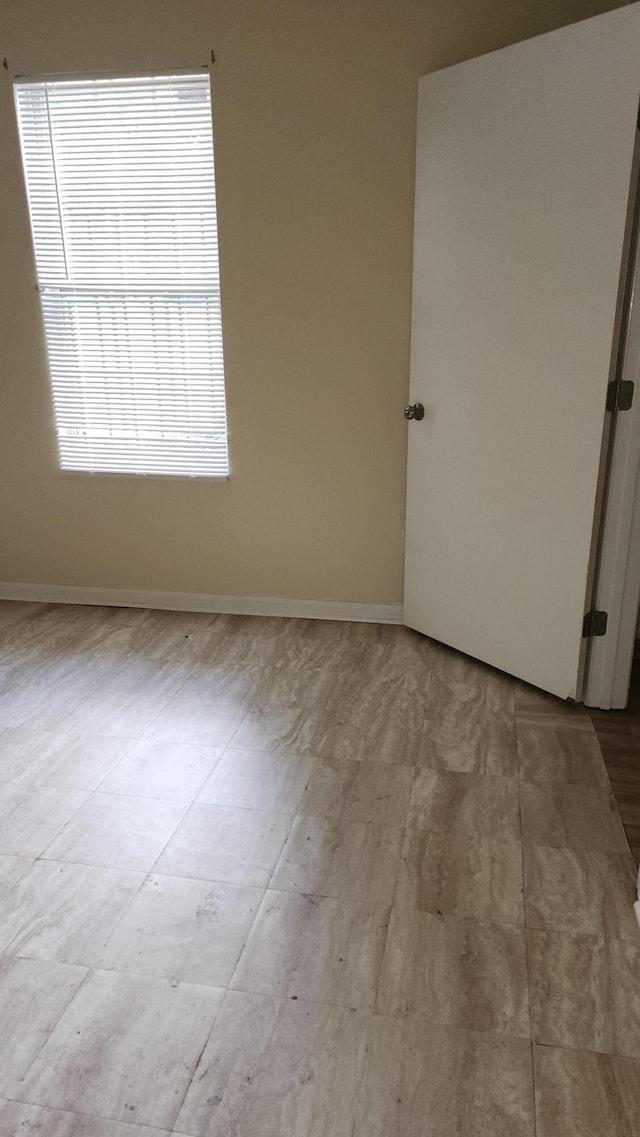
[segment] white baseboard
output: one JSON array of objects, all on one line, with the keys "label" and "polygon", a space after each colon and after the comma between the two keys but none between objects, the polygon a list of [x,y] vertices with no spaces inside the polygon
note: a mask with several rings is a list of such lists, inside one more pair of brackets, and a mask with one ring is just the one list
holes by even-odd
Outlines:
[{"label": "white baseboard", "polygon": [[143,608],[249,615],[280,616],[294,618],[401,624],[403,617],[402,605],[356,603],[320,600],[291,599],[275,597],[243,596],[185,593],[59,585],[46,585],[12,582],[0,582],[0,599]]}]

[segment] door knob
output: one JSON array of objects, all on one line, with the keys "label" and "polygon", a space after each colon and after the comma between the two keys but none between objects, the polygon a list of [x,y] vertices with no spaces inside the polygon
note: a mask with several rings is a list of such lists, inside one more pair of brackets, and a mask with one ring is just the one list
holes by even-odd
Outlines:
[{"label": "door knob", "polygon": [[407,420],[414,420],[419,421],[423,419],[425,414],[424,407],[421,403],[418,402],[414,404],[405,406],[404,411],[404,415]]}]

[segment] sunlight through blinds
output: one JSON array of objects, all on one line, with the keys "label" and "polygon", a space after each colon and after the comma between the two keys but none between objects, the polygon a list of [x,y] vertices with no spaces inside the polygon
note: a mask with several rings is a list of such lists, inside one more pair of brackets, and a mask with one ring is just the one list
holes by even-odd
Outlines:
[{"label": "sunlight through blinds", "polygon": [[75,471],[194,476],[227,476],[228,460],[210,85],[208,73],[189,75],[72,81],[19,81],[14,86],[49,360],[61,469]]}]

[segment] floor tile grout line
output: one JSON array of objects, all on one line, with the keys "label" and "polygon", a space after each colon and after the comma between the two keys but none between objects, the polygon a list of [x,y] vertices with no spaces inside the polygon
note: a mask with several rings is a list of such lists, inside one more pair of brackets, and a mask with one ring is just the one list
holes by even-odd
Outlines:
[{"label": "floor tile grout line", "polygon": [[[196,803],[200,793],[211,775],[216,769],[224,754],[224,747],[195,745],[204,750],[214,750],[219,749],[220,753],[200,784],[194,796],[189,799],[157,794],[143,793],[128,793],[124,791],[101,789],[102,784],[113,773],[114,769],[130,755],[132,749],[142,740],[138,738],[116,762],[112,768],[107,772],[92,793],[98,792],[114,796],[141,797],[151,800],[186,802],[190,805]],[[165,745],[173,745],[170,743],[161,743]],[[201,803],[205,804],[216,804],[214,803]],[[174,745],[181,745],[179,742]]]},{"label": "floor tile grout line", "polygon": [[[226,747],[231,749],[233,741],[244,723],[259,699],[260,690],[269,682],[269,673],[272,667],[277,667],[277,662],[281,657],[284,651],[284,646],[276,654],[276,660],[271,662],[271,666],[267,668],[264,678],[258,685],[258,689],[248,703],[245,713],[225,745]],[[283,638],[287,638],[288,632],[283,632]]]},{"label": "floor tile grout line", "polygon": [[[331,762],[356,765],[367,771],[410,769],[416,772],[426,771],[445,776],[452,775],[458,778],[474,778],[484,783],[493,781],[516,783],[515,776],[487,775],[455,770],[445,770],[408,763],[397,764],[382,762],[371,762],[327,756],[290,754],[272,750],[260,750],[203,744],[184,744],[204,750],[221,750],[221,754],[215,760],[194,797],[181,797],[164,794],[153,794],[148,792],[102,789],[103,783],[141,740],[137,738],[105,773],[98,784],[91,788],[46,781],[27,781],[14,778],[3,779],[0,772],[0,784],[20,786],[24,788],[55,789],[65,792],[83,792],[91,795],[97,793],[110,796],[144,798],[149,800],[172,801],[180,803],[209,805],[225,808],[241,809],[253,812],[261,812],[288,815],[292,812],[211,800],[199,800],[203,786],[222,760],[227,750],[237,753],[246,753],[276,757],[280,759],[303,762]],[[323,818],[327,819],[334,815],[304,812],[304,816]],[[386,822],[365,822],[395,828]],[[358,822],[364,819],[343,817],[342,820]],[[163,740],[149,739],[164,745],[174,745]],[[415,825],[419,829],[430,832],[429,827]],[[497,839],[516,841],[516,838],[505,837]]]},{"label": "floor tile grout line", "polygon": [[[414,766],[414,773],[406,807],[404,826],[402,828],[402,839],[400,843],[400,855],[395,870],[393,888],[391,894],[391,901],[388,908],[385,933],[380,955],[380,962],[373,995],[373,1009],[376,1010],[378,1003],[379,990],[389,938],[389,931],[397,893],[399,878],[411,813],[411,801],[417,777],[418,766]],[[354,1131],[356,1122],[360,1096],[360,1091],[356,1099],[356,1109],[354,1113]],[[431,683],[431,669],[430,671],[425,700]]]},{"label": "floor tile grout line", "polygon": [[[3,886],[7,889],[7,892],[12,892],[18,884],[22,882],[24,878],[30,871],[40,858],[36,857],[26,857],[27,860],[31,860],[31,863],[27,865],[16,879],[11,881],[11,883]],[[22,859],[21,854],[0,854],[0,857],[5,856],[14,856],[18,859]]]},{"label": "floor tile grout line", "polygon": [[518,790],[522,884],[523,894],[522,898],[524,923],[523,928],[523,936],[527,990],[527,1013],[529,1025],[529,1043],[531,1082],[531,1095],[533,1126],[534,1135],[537,1137],[539,1131],[537,1116],[535,1065],[534,1043],[531,1015],[531,973],[529,956],[528,937],[527,899],[525,881],[525,848],[522,812],[522,777],[519,741],[519,728],[514,684],[514,730],[515,736]]},{"label": "floor tile grout line", "polygon": [[[118,872],[138,874],[145,876],[152,872],[152,869],[141,869],[96,863],[87,861],[71,861],[67,859],[46,857],[42,854],[34,858],[34,863],[59,864],[69,866],[78,866],[86,868],[93,868],[113,872]],[[19,881],[16,881],[9,887],[14,888]],[[165,875],[176,875],[174,874],[162,874]]]},{"label": "floor tile grout line", "polygon": [[[280,850],[280,852],[274,864],[261,900],[257,906],[253,921],[247,932],[245,939],[229,981],[229,988],[230,988],[247,946],[252,931],[256,924],[259,915],[266,900],[267,894],[277,866],[286,847],[297,813],[292,815],[285,839]],[[311,779],[311,771],[305,785],[301,799],[306,791]],[[278,654],[282,656],[282,651]],[[314,761],[314,769],[315,767],[315,759]]]},{"label": "floor tile grout line", "polygon": [[602,941],[604,943],[611,943],[625,945],[637,945],[638,937],[627,937],[611,935],[604,929],[599,932],[589,931],[591,932],[575,931],[571,929],[553,927],[548,925],[536,924],[526,924],[526,932],[537,933],[569,939],[580,940]]},{"label": "floor tile grout line", "polygon": [[[76,866],[114,872],[126,872],[143,877],[118,918],[104,945],[105,950],[120,924],[142,889],[153,877],[235,889],[248,890],[262,894],[254,917],[249,928],[241,951],[241,955],[262,903],[266,897],[267,892],[285,896],[310,896],[323,900],[334,900],[346,905],[365,906],[371,909],[391,910],[397,907],[393,902],[386,902],[360,897],[347,897],[321,892],[311,892],[295,889],[286,889],[270,884],[266,886],[240,883],[219,878],[196,877],[175,873],[130,869],[79,862],[61,861],[39,858],[33,863],[60,864],[69,867]],[[398,910],[402,912],[415,912],[440,918],[451,923],[467,924],[511,930],[516,932],[525,930],[523,925],[507,921],[492,920],[452,913],[442,913],[438,910],[413,908],[409,906],[401,906]],[[62,959],[56,959],[52,961],[70,965],[91,967],[111,971],[128,970],[120,968],[102,968],[99,960],[89,963],[79,963]],[[10,951],[12,940],[1,954],[11,955],[48,962],[47,958],[36,955]],[[596,936],[579,934],[575,938],[596,940]],[[24,878],[22,877],[9,887],[12,892]],[[219,987],[218,983],[205,983],[201,985]],[[131,974],[146,974],[142,971],[133,970]],[[615,940],[623,945],[630,942],[623,940]],[[240,955],[234,966],[234,975]],[[180,980],[187,983],[192,980]]]},{"label": "floor tile grout line", "polygon": [[[156,715],[150,720],[139,734],[132,738],[131,743],[131,747],[128,749],[131,749],[135,743],[141,739],[145,733],[147,729],[149,729],[157,719],[162,712],[160,709],[159,709]],[[180,691],[186,682],[186,677],[183,682],[177,689],[176,694]],[[178,662],[180,661],[174,660],[168,660],[165,662]],[[172,696],[167,697],[167,703],[169,700]],[[106,631],[105,636],[106,638]]]},{"label": "floor tile grout line", "polygon": [[[193,987],[209,990],[228,991],[233,990],[223,983],[197,982],[175,976],[168,977],[145,971],[121,967],[107,967],[98,962],[91,964],[68,963],[64,961],[48,959],[19,954],[6,950],[0,954],[0,959],[19,960],[27,962],[40,963],[86,971],[93,974],[98,973],[111,976],[123,976],[136,980],[145,979],[163,985]],[[247,991],[243,993],[264,995],[265,992]],[[83,984],[88,975],[85,975],[79,985]],[[317,1000],[303,1000],[309,1002],[317,1002]],[[72,999],[76,997],[74,992]]]},{"label": "floor tile grout line", "polygon": [[[117,927],[144,885],[150,874],[140,870],[115,868],[108,866],[87,865],[76,862],[48,860],[44,858],[36,858],[25,874],[11,885],[10,891],[14,892],[35,865],[39,863],[55,865],[64,865],[68,867],[79,865],[78,867],[103,869],[109,872],[124,872],[139,875],[143,878],[138,882],[138,886],[134,891],[108,934],[107,941],[102,945],[103,951],[111,939]],[[61,963],[71,966],[78,966],[95,967],[97,963],[89,964],[71,964],[66,960],[55,959],[51,960],[32,955],[22,955],[9,951],[15,938],[22,933],[17,931],[0,955],[16,955],[20,958],[25,958],[39,960],[43,962],[52,962]]]},{"label": "floor tile grout line", "polygon": [[[221,988],[218,984],[218,989],[224,989],[226,994],[231,997],[237,994],[253,996],[264,999],[274,999],[283,1003],[296,1002],[303,1005],[316,1006],[353,1013],[366,1017],[397,1022],[414,1021],[434,1025],[453,1034],[502,1039],[517,1039],[526,1044],[531,1042],[530,1036],[510,1031],[503,1031],[482,1029],[444,1022],[430,1014],[418,1013],[391,1014],[380,1011],[372,1004],[355,1005],[347,1002],[331,1002],[327,1000],[313,999],[303,995],[293,996],[271,991],[259,990],[246,987],[234,987],[230,985],[226,988]],[[623,1055],[613,1055],[637,1063],[640,1068],[640,1059],[628,1058]],[[550,1049],[576,1050],[571,1047],[560,1047],[553,1044]]]},{"label": "floor tile grout line", "polygon": [[[66,828],[75,818],[80,809],[84,806],[93,794],[89,792],[83,801],[74,813],[42,850],[37,859],[47,860],[51,861],[59,858],[49,857],[45,855],[53,843],[61,837]],[[179,825],[190,808],[189,803],[181,802],[171,802],[167,804],[183,805],[185,808],[182,815],[177,822],[171,834],[172,837]],[[93,867],[116,868],[120,867],[115,865],[97,865]],[[104,795],[107,796],[117,796],[131,798],[135,798],[135,795]],[[165,799],[158,799],[144,798],[149,801]],[[163,852],[168,842],[168,840],[163,847]],[[146,871],[133,869],[132,871]]]},{"label": "floor tile grout line", "polygon": [[[153,874],[157,862],[166,849],[169,843],[173,838],[177,831],[189,812],[193,803],[186,803],[186,806],[182,814],[176,822],[160,851],[156,857],[152,865],[147,871],[148,874]],[[174,803],[177,804],[185,804],[184,802],[180,803]],[[144,799],[147,800],[156,800],[154,799]]]},{"label": "floor tile grout line", "polygon": [[[25,1101],[14,1096],[3,1098],[7,1103],[39,1110],[45,1110],[55,1114],[70,1114],[76,1117],[83,1118],[101,1123],[112,1122],[117,1125],[125,1126],[125,1134],[128,1127],[131,1131],[132,1137],[135,1137],[135,1131],[140,1128],[138,1123],[103,1117],[97,1114],[91,1114],[66,1107],[62,1110],[59,1106],[42,1105]],[[162,1127],[152,1127],[163,1137],[173,1137],[173,1130]],[[2,1119],[2,1106],[0,1106],[0,1122]],[[178,1137],[184,1136],[178,1133]]]},{"label": "floor tile grout line", "polygon": [[353,1110],[353,1120],[349,1137],[355,1137],[358,1120],[358,1116],[360,1109],[360,1104],[366,1077],[370,1048],[372,1040],[371,1036],[373,1023],[375,1014],[375,1004],[374,1011],[369,1013],[368,1018],[364,1026],[366,1037],[361,1069],[356,1090],[354,1095]]},{"label": "floor tile grout line", "polygon": [[[339,901],[348,904],[363,904],[378,908],[392,907],[404,911],[424,913],[455,922],[544,933],[580,940],[603,940],[624,945],[635,944],[635,938],[607,935],[597,932],[585,932],[516,922],[454,912],[444,912],[439,909],[418,907],[410,904],[396,905],[395,900],[391,903],[362,897],[347,896],[331,893],[275,886],[271,881],[279,862],[277,862],[267,885],[249,883],[218,877],[188,874],[156,868],[158,857],[148,869],[84,861],[72,861],[65,858],[52,858],[41,854],[32,858],[32,864],[28,865],[17,879],[6,886],[8,891],[14,891],[37,863],[98,869],[108,872],[130,873],[144,877],[140,887],[152,876],[234,888],[276,893],[288,896],[311,896]],[[312,815],[294,814],[278,816],[303,817]],[[9,856],[22,856],[19,854],[5,854]],[[610,854],[614,856],[625,856],[622,854]],[[371,823],[355,822],[364,825]]]},{"label": "floor tile grout line", "polygon": [[72,812],[70,816],[56,831],[55,835],[48,841],[44,845],[39,854],[37,854],[36,859],[40,859],[47,850],[60,835],[66,827],[75,817],[79,811],[88,799],[90,795],[91,791],[67,791],[71,793],[76,792],[85,794],[84,798]]},{"label": "floor tile grout line", "polygon": [[[296,816],[290,810],[284,811],[241,805],[233,805],[228,803],[198,800],[200,789],[195,797],[189,798],[137,792],[133,793],[115,790],[103,790],[98,787],[94,790],[72,790],[68,792],[86,792],[89,796],[98,793],[106,797],[142,799],[148,801],[168,802],[189,807],[196,805],[222,809],[236,810],[248,813],[257,813],[272,814],[276,816]],[[223,755],[221,755],[204,779],[205,783],[214,771]],[[65,789],[65,787],[43,786],[29,783],[36,788],[60,788]],[[27,783],[6,782],[1,784],[12,785],[26,785]]]},{"label": "floor tile grout line", "polygon": [[581,1054],[606,1058],[620,1059],[621,1061],[631,1063],[638,1067],[639,1077],[640,1075],[640,1055],[634,1056],[623,1054],[617,1051],[599,1051],[586,1049],[585,1047],[574,1047],[556,1043],[549,1043],[531,1039],[534,1048],[565,1052],[575,1054]]},{"label": "floor tile grout line", "polygon": [[529,1041],[530,1055],[531,1085],[531,1096],[533,1127],[533,1137],[538,1137],[539,1131],[537,1113],[536,1078],[535,1065],[535,1045],[532,1037]]},{"label": "floor tile grout line", "polygon": [[223,1007],[229,990],[228,987],[224,989],[224,993],[219,1003],[209,1030],[202,1047],[193,1065],[193,1070],[191,1076],[188,1081],[183,1095],[171,1123],[171,1132],[174,1132],[181,1111],[183,1107],[192,1084],[194,1080],[214,1029]]},{"label": "floor tile grout line", "polygon": [[[115,935],[124,918],[132,906],[135,900],[139,895],[152,874],[148,873],[141,873],[142,879],[139,881],[138,886],[121,912],[115,922],[101,947],[100,954],[97,961],[92,966],[96,968],[105,954],[111,941]],[[105,969],[103,970],[117,970],[115,969]]]},{"label": "floor tile grout line", "polygon": [[[80,965],[63,965],[66,966],[75,966],[80,970],[84,970],[85,973],[58,1016],[56,1016],[55,1021],[46,1035],[38,1049],[19,1079],[20,1083],[25,1081],[35,1062],[39,1057],[46,1045],[79,992],[86,982],[93,970],[93,968]],[[2,958],[22,959],[26,957],[9,956],[4,952]]]},{"label": "floor tile grout line", "polygon": [[106,777],[108,777],[119,763],[121,761],[126,757],[136,744],[136,740],[132,740],[126,745],[123,753],[116,758],[112,766],[105,773],[94,788],[89,792],[91,793],[96,792]]},{"label": "floor tile grout line", "polygon": [[289,837],[295,818],[295,814],[291,819],[287,834],[272,870],[269,880],[258,905],[253,919],[249,928],[241,950],[239,954],[229,981],[228,988],[232,989],[233,980],[239,967],[248,943],[249,939],[258,919],[260,913],[267,900],[268,893],[275,890],[270,889],[270,884]]},{"label": "floor tile grout line", "polygon": [[385,934],[384,935],[380,953],[380,962],[375,982],[375,989],[373,993],[373,1011],[375,1012],[377,1008],[381,978],[383,973],[384,965],[389,939],[389,932],[394,908],[393,901],[390,905],[380,906],[388,909],[386,916],[386,923],[384,927]]},{"label": "floor tile grout line", "polygon": [[[367,1018],[377,1018],[395,1022],[416,1021],[433,1024],[446,1031],[456,1034],[502,1039],[517,1039],[532,1046],[550,1050],[615,1058],[634,1064],[640,1071],[640,1057],[610,1050],[595,1050],[558,1043],[543,1042],[515,1032],[482,1029],[443,1022],[426,1014],[417,1013],[391,1014],[380,1011],[373,1005],[366,1004],[355,1006],[346,1002],[331,1002],[326,1000],[312,999],[302,995],[294,997],[275,992],[221,984],[197,983],[187,980],[166,978],[161,976],[118,968],[107,968],[97,965],[61,964],[86,972],[39,1049],[39,1053],[82,987],[92,974],[121,975],[133,979],[147,979],[162,984],[177,983],[184,986],[223,991],[224,995],[211,1028],[215,1025],[225,999],[236,994],[253,996],[264,999],[272,999],[283,1003],[298,1002],[302,1004],[355,1013]],[[0,954],[0,958],[30,961],[31,957],[20,956],[5,952]],[[21,1100],[9,1095],[4,1094],[5,1100]],[[19,1081],[24,1081],[33,1063]],[[34,960],[35,962],[59,962]]]},{"label": "floor tile grout line", "polygon": [[[141,740],[148,727],[152,725],[151,721],[141,730],[140,734],[130,735],[109,735],[98,730],[94,731],[79,731],[75,728],[66,729],[62,726],[55,729],[27,726],[22,723],[14,724],[1,724],[5,729],[22,730],[29,730],[35,733],[53,733],[57,735],[63,735],[93,737],[99,737],[116,741],[131,741],[132,745]],[[154,722],[163,711],[159,710],[152,720]],[[139,696],[143,698],[150,696]],[[89,698],[93,697],[94,692]]]}]

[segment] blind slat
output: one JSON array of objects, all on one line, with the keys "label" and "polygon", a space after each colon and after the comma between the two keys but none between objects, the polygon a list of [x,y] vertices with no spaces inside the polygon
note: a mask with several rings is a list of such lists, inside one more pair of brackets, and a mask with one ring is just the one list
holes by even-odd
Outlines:
[{"label": "blind slat", "polygon": [[14,86],[48,352],[61,468],[75,471],[190,476],[227,476],[228,458],[210,86],[208,74],[61,81],[23,81]]}]

